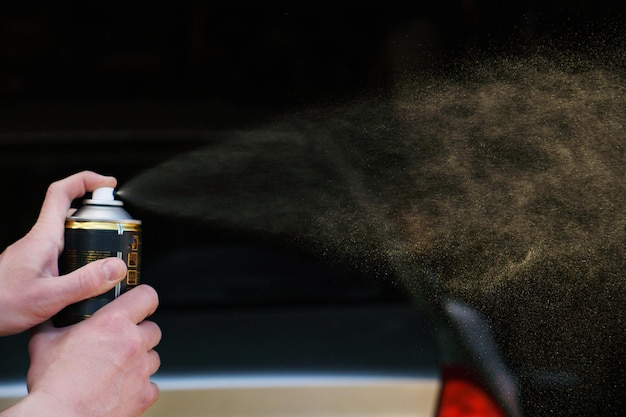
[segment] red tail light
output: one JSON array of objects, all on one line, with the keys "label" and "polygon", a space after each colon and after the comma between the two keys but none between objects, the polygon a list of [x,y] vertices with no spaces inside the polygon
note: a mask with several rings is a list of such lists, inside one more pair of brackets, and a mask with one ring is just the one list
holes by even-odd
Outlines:
[{"label": "red tail light", "polygon": [[472,374],[464,370],[455,368],[444,369],[443,378],[443,384],[437,417],[506,417],[498,405]]}]

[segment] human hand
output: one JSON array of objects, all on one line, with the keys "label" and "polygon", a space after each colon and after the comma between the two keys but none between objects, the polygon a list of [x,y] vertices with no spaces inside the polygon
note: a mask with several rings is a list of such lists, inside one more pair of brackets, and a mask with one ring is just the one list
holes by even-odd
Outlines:
[{"label": "human hand", "polygon": [[92,172],[84,171],[54,183],[49,187],[38,218],[34,226],[27,235],[7,248],[0,256],[0,336],[18,333],[34,326],[48,319],[66,306],[84,299],[102,294],[115,286],[126,275],[126,267],[123,261],[113,258],[96,261],[66,275],[58,277],[58,257],[63,250],[64,240],[64,225],[72,200],[100,187],[116,187],[116,178],[102,176]]},{"label": "human hand", "polygon": [[160,342],[161,331],[155,323],[143,320],[155,311],[159,301],[155,290],[146,285],[140,285],[107,304],[86,320],[64,328],[54,328],[49,322],[35,328],[29,347],[31,361],[27,377],[29,395],[10,410],[8,416],[27,415],[75,417],[138,417],[157,400],[159,393],[158,387],[150,381],[150,376],[155,373],[160,365],[159,355],[152,349]]}]

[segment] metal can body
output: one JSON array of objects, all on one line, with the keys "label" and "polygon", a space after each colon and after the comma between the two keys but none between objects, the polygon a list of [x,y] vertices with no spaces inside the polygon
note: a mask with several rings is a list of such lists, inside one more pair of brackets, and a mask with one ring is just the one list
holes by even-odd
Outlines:
[{"label": "metal can body", "polygon": [[[103,294],[68,306],[53,317],[53,324],[58,327],[62,327],[76,323],[89,317],[100,308],[117,297],[140,283],[141,265],[141,222],[132,218],[123,210],[119,207],[100,207],[87,207],[77,212],[80,216],[69,217],[65,224],[65,243],[64,250],[59,260],[59,271],[60,275],[69,273],[93,261],[109,257],[118,257],[126,263],[128,270],[126,278],[117,284],[115,288]],[[85,217],[90,214],[98,214],[99,219]]]}]

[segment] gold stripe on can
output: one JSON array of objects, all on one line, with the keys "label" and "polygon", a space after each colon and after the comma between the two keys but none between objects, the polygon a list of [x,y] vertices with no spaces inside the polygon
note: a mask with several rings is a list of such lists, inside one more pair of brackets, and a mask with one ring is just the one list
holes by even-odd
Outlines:
[{"label": "gold stripe on can", "polygon": [[122,231],[135,232],[141,231],[141,225],[139,222],[135,223],[130,223],[126,221],[112,222],[106,221],[87,221],[67,220],[65,224],[65,229],[97,230],[120,230],[120,226]]}]

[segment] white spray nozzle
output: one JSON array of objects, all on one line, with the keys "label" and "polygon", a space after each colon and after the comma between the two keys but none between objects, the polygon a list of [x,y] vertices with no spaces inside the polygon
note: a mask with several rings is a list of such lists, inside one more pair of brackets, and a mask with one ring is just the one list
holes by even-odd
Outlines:
[{"label": "white spray nozzle", "polygon": [[94,190],[92,194],[92,199],[94,200],[109,201],[113,201],[114,199],[114,188],[110,187],[102,187]]}]

